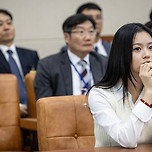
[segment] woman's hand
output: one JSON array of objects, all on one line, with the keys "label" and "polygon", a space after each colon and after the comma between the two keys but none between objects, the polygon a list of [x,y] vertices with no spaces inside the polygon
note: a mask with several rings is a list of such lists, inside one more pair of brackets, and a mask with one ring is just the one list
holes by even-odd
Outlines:
[{"label": "woman's hand", "polygon": [[139,74],[139,78],[140,76],[141,80],[143,83],[145,91],[143,98],[144,100],[150,104],[152,104],[152,62],[147,63],[141,64]]},{"label": "woman's hand", "polygon": [[152,89],[152,62],[147,63],[141,64],[140,68],[139,75],[144,85],[145,89]]}]

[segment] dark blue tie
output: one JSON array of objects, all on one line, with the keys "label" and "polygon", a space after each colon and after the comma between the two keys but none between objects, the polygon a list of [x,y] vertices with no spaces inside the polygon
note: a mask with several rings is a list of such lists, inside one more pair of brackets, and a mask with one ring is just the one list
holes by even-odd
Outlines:
[{"label": "dark blue tie", "polygon": [[25,89],[25,85],[22,78],[17,65],[13,57],[12,56],[13,52],[10,50],[7,51],[7,52],[9,55],[9,63],[11,71],[12,74],[16,75],[17,79],[18,79],[18,83],[19,93],[20,103],[28,105],[27,104],[26,93]]},{"label": "dark blue tie", "polygon": [[98,47],[97,46],[94,48],[95,52],[99,53],[98,52]]}]

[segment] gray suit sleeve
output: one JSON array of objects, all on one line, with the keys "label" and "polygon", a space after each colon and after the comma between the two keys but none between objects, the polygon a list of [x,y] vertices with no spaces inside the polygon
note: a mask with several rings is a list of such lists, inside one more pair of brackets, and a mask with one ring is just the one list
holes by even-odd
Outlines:
[{"label": "gray suit sleeve", "polygon": [[34,82],[34,87],[36,95],[36,100],[40,99],[38,98],[48,97],[52,96],[52,92],[53,92],[51,87],[50,84],[50,76],[49,71],[50,73],[49,66],[49,65],[44,62],[46,61],[40,60],[38,64],[37,70]]}]

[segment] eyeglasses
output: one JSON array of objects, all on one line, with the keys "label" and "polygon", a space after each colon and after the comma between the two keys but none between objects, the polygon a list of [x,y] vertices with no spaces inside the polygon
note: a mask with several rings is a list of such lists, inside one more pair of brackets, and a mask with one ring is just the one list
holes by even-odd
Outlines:
[{"label": "eyeglasses", "polygon": [[96,34],[96,30],[92,30],[86,31],[82,30],[78,30],[76,31],[72,31],[69,33],[75,33],[79,35],[80,36],[86,36],[88,34],[90,36],[95,36]]}]

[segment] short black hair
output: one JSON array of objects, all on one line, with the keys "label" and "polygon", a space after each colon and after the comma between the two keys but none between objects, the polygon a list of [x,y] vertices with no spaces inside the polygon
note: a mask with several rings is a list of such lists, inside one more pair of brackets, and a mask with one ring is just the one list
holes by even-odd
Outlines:
[{"label": "short black hair", "polygon": [[90,21],[92,24],[94,29],[96,29],[96,26],[94,20],[90,17],[83,14],[75,14],[67,18],[64,22],[62,27],[63,31],[63,32],[70,33],[71,33],[72,29],[76,27],[77,25],[85,22],[86,21]]},{"label": "short black hair", "polygon": [[0,9],[0,13],[7,15],[12,19],[10,20],[13,20],[13,16],[12,15],[8,10],[4,9]]},{"label": "short black hair", "polygon": [[83,4],[77,9],[76,14],[82,13],[85,9],[89,9],[87,10],[92,9],[99,10],[101,13],[102,11],[101,7],[98,7],[100,6],[95,3],[90,3],[92,2],[88,3],[85,3]]}]

